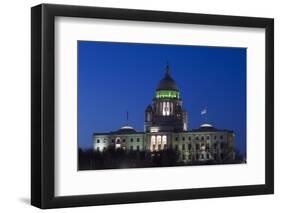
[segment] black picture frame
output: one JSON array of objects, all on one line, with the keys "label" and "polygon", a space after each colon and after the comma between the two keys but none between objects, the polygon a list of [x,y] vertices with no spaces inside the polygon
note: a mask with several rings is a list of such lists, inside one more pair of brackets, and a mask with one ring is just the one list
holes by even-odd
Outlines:
[{"label": "black picture frame", "polygon": [[[114,204],[148,202],[175,200],[237,196],[268,194],[274,193],[274,20],[270,18],[245,17],[172,12],[107,8],[97,7],[75,6],[46,4],[42,4],[31,8],[31,112],[31,195],[31,204],[37,207],[45,209],[52,208]],[[191,24],[244,27],[259,28],[264,28],[266,33],[265,64],[266,105],[265,168],[265,184],[257,185],[235,186],[231,186],[207,188],[154,191],[121,193],[66,196],[56,197],[54,194],[55,185],[54,154],[55,110],[54,106],[55,102],[54,67],[54,21],[57,16],[109,19],[154,22]]]}]

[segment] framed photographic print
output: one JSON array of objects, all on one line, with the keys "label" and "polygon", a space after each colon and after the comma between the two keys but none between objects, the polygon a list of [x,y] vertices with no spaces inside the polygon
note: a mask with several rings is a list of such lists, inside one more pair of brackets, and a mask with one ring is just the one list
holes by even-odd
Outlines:
[{"label": "framed photographic print", "polygon": [[32,205],[42,208],[51,208],[144,202],[266,194],[274,193],[274,53],[274,20],[269,18],[245,17],[107,8],[42,4],[31,8],[32,80],[31,201]]}]

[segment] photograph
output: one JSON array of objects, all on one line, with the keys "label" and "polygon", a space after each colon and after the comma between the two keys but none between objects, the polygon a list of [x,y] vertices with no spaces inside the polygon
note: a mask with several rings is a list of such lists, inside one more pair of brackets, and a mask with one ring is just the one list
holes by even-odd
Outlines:
[{"label": "photograph", "polygon": [[231,47],[199,46],[172,44],[134,43],[91,41],[78,40],[77,45],[78,111],[77,115],[78,123],[77,127],[78,135],[78,171],[87,170],[117,169],[182,166],[216,165],[247,164],[246,119],[246,105],[247,47]]},{"label": "photograph", "polygon": [[[42,209],[121,204],[154,202],[188,200],[213,198],[203,211],[217,210],[217,203],[210,208],[216,198],[274,194],[274,17],[263,17],[261,13],[254,13],[253,5],[242,3],[247,8],[252,8],[245,14],[232,11],[211,10],[210,4],[203,4],[204,10],[190,10],[190,5],[181,11],[171,7],[154,9],[151,5],[147,8],[114,7],[91,5],[38,4],[31,7],[31,52],[30,86],[31,98],[31,150],[30,171],[30,188],[30,204]],[[255,196],[240,199],[248,204],[247,211],[257,204]],[[198,204],[189,201],[189,208],[198,211]],[[222,208],[233,205],[225,199]],[[9,84],[15,80],[22,80],[13,76]],[[16,133],[14,127],[10,136]]]}]

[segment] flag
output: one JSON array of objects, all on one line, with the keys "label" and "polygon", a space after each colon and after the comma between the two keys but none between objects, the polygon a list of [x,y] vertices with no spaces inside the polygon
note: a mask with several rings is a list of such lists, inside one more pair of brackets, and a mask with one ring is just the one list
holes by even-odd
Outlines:
[{"label": "flag", "polygon": [[207,113],[207,109],[206,108],[201,111],[201,115],[203,115]]}]

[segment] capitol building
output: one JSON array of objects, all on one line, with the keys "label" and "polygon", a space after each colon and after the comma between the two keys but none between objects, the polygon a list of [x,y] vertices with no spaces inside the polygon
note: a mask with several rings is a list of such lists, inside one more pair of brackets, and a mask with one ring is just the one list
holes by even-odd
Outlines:
[{"label": "capitol building", "polygon": [[115,131],[104,133],[94,133],[92,138],[94,151],[103,152],[109,148],[122,149],[128,152],[133,151],[145,151],[154,155],[164,150],[172,149],[178,153],[178,161],[188,163],[195,162],[202,163],[210,161],[221,162],[231,161],[235,159],[235,135],[233,131],[224,129],[218,129],[209,123],[205,123],[196,129],[189,129],[188,113],[184,108],[179,89],[175,81],[171,76],[169,65],[167,65],[165,75],[158,85],[153,98],[152,103],[147,106],[144,113],[144,132],[137,132],[133,127],[126,125]]}]

